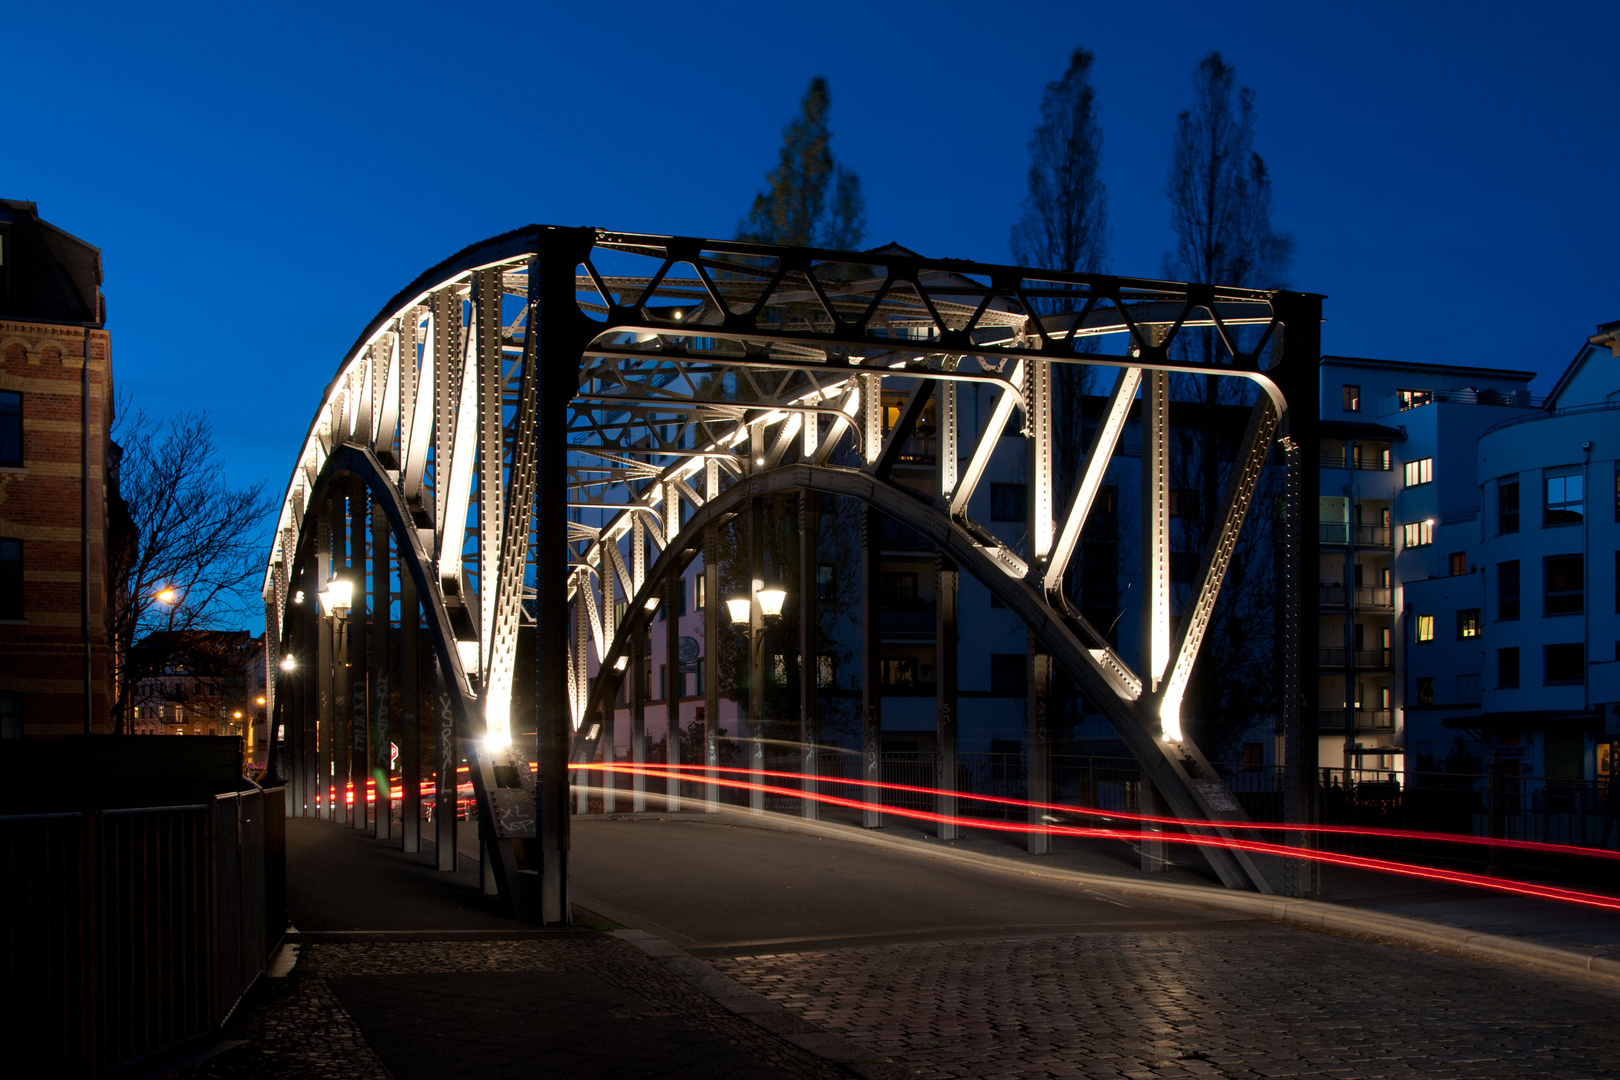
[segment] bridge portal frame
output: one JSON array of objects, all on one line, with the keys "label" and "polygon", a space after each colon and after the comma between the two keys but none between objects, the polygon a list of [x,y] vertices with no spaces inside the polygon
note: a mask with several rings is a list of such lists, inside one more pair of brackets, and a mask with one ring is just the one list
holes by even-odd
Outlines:
[{"label": "bridge portal frame", "polygon": [[[1243,815],[1201,753],[1180,731],[1180,702],[1266,455],[1280,441],[1287,474],[1284,665],[1290,820],[1310,821],[1309,781],[1314,769],[1314,680],[1302,677],[1301,659],[1313,657],[1315,530],[1299,527],[1316,500],[1318,296],[927,259],[897,248],[855,253],[533,225],[472,246],[424,274],[371,321],[329,385],[289,483],[264,584],[270,654],[310,633],[297,619],[294,582],[316,578],[318,527],[335,475],[358,476],[388,524],[401,575],[415,586],[442,678],[438,722],[467,754],[494,886],[529,919],[567,922],[568,766],[594,754],[620,659],[645,630],[654,602],[721,522],[752,498],[792,490],[842,494],[914,527],[1024,620],[1033,641],[1104,711],[1173,811],[1214,831]],[[1259,387],[1247,434],[1178,634],[1171,638],[1168,536],[1168,382],[1174,373],[1240,378]],[[1141,395],[1144,427],[1144,590],[1152,599],[1143,672],[1128,666],[1064,596],[1063,576],[1134,401]],[[1074,496],[1060,514],[1053,501],[1051,376],[1054,363],[1114,369],[1114,387]],[[1015,409],[1024,415],[1030,462],[1029,540],[1021,553],[969,518],[967,506]],[[509,735],[518,626],[536,625],[538,775],[531,777]],[[931,401],[941,416],[938,491],[923,493],[891,478],[903,445]],[[1302,892],[1298,871],[1219,848],[1204,850],[1227,886]],[[967,455],[955,388],[966,382],[993,386],[998,400]],[[1218,343],[1208,364],[1172,352],[1179,334],[1204,327]],[[288,733],[305,773],[312,772],[307,708],[282,711],[307,729]],[[885,385],[900,387],[906,400],[886,434],[879,409]],[[625,560],[618,543],[646,534],[661,551],[649,568],[641,544]],[[614,579],[630,601],[621,625],[612,625]],[[1124,353],[1101,353],[1097,340],[1126,334]],[[641,273],[610,272],[625,260],[644,264]],[[714,708],[705,741],[714,764]],[[386,611],[373,632],[393,633]],[[1261,327],[1245,344],[1237,326]],[[867,717],[870,744],[881,717]]]}]

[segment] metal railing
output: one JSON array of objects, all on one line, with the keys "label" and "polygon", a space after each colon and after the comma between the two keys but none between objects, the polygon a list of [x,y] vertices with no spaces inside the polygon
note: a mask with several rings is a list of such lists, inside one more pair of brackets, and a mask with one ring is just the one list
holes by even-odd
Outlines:
[{"label": "metal railing", "polygon": [[1358,471],[1390,471],[1391,466],[1382,454],[1376,456],[1364,454],[1358,458],[1352,455],[1348,457],[1343,451],[1336,453],[1324,453],[1319,456],[1319,467],[1327,469],[1343,469],[1348,467]]},{"label": "metal railing", "polygon": [[0,891],[0,934],[4,935],[9,1002],[3,1023],[9,1062],[27,1076],[99,1076],[200,1038],[224,1021],[264,968],[269,948],[285,929],[284,788],[219,795],[209,802],[169,807],[103,810],[0,817],[0,850],[7,884]]},{"label": "metal railing", "polygon": [[1353,538],[1356,547],[1371,548],[1391,548],[1391,528],[1387,526],[1357,524],[1353,525],[1342,522],[1319,522],[1319,543],[1336,546],[1348,546]]},{"label": "metal railing", "polygon": [[[1387,587],[1371,586],[1354,586],[1352,592],[1356,606],[1362,608],[1393,608],[1392,589]],[[1319,603],[1324,606],[1341,607],[1346,603],[1347,587],[1341,583],[1322,582],[1318,584]]]},{"label": "metal railing", "polygon": [[1370,650],[1366,649],[1347,650],[1343,648],[1320,648],[1319,653],[1319,665],[1326,667],[1345,667],[1348,656],[1358,669],[1369,670],[1389,669],[1391,665],[1391,649]]}]

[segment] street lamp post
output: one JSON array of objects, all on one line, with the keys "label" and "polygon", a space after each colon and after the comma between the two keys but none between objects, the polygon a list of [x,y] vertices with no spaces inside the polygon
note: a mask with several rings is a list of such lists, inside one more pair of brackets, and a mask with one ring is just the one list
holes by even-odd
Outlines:
[{"label": "street lamp post", "polygon": [[764,658],[765,630],[779,621],[786,595],[780,586],[755,579],[751,597],[728,599],[726,603],[734,625],[747,628],[749,645],[748,741],[752,787],[750,791],[750,810],[755,813],[764,813],[764,795],[763,791],[765,699]]}]

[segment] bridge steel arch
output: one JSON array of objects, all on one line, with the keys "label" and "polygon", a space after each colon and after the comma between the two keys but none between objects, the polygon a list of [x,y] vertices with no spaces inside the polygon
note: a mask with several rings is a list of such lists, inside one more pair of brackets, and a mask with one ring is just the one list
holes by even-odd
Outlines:
[{"label": "bridge steel arch", "polygon": [[[290,659],[271,693],[300,813],[353,747],[348,776],[362,779],[398,725],[387,689],[402,652],[392,642],[425,629],[436,657],[439,776],[465,754],[473,781],[490,884],[529,919],[567,921],[568,767],[598,753],[602,712],[660,597],[721,522],[771,494],[793,490],[844,495],[925,535],[950,564],[982,582],[1026,623],[1037,664],[1058,665],[1107,716],[1176,815],[1214,831],[1243,813],[1181,727],[1181,701],[1264,462],[1275,452],[1286,462],[1284,696],[1290,820],[1310,820],[1307,784],[1315,764],[1314,686],[1301,661],[1315,656],[1315,530],[1300,525],[1315,510],[1319,296],[927,259],[896,247],[855,253],[533,225],[472,246],[417,278],[369,323],[325,391],[290,477],[264,582],[269,650]],[[1252,383],[1250,422],[1180,624],[1170,617],[1170,377],[1179,373]],[[1082,617],[1064,587],[1065,573],[1131,413],[1142,426],[1143,555],[1138,578],[1148,606],[1141,662],[1130,664]],[[1057,506],[1052,461],[1053,415],[1052,370],[1065,363],[1111,371],[1114,385],[1071,498]],[[1026,459],[1029,517],[1023,538],[1004,539],[968,514],[985,474],[1010,451]],[[348,633],[345,666],[334,661],[331,627],[307,595],[335,576],[360,585],[368,565],[372,584],[349,622],[371,615],[369,633]],[[511,711],[519,629],[535,627],[538,774],[531,777]],[[1292,892],[1304,888],[1292,865],[1266,865],[1218,848],[1210,861],[1226,885]],[[939,444],[933,478],[901,477],[903,448],[932,406]],[[881,699],[869,689],[863,726],[869,780],[875,780]],[[957,406],[962,387],[986,387],[993,404],[977,426]],[[1215,345],[1197,362],[1178,343],[1194,328]],[[399,593],[426,616],[391,616],[395,564]],[[1044,716],[1033,715],[1030,759],[1044,751]],[[1024,421],[1021,441],[1001,438],[1015,416]],[[421,679],[400,684],[407,714]]]}]

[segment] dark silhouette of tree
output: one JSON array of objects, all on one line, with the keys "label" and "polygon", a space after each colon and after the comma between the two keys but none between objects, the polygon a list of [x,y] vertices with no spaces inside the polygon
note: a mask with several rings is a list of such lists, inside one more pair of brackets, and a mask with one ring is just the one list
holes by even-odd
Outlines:
[{"label": "dark silhouette of tree", "polygon": [[188,632],[220,629],[223,623],[247,617],[260,610],[257,586],[263,571],[262,530],[273,509],[262,482],[241,490],[229,487],[222,481],[211,424],[206,415],[191,413],[156,422],[141,411],[124,408],[115,432],[122,449],[109,545],[110,636],[114,659],[113,731],[129,731],[131,688],[143,675],[161,670],[171,657],[165,643],[206,640],[206,636]]},{"label": "dark silhouette of tree", "polygon": [[[1167,187],[1177,248],[1165,256],[1164,271],[1168,278],[1199,283],[1266,288],[1283,288],[1292,260],[1294,239],[1271,224],[1271,180],[1263,158],[1255,149],[1254,91],[1236,84],[1235,70],[1213,51],[1200,61],[1193,75],[1195,103],[1178,117]],[[1281,479],[1270,475],[1261,484],[1227,576],[1201,660],[1188,689],[1185,712],[1188,728],[1213,756],[1228,752],[1256,715],[1277,709],[1273,520],[1264,512]],[[1180,433],[1172,464],[1172,484],[1178,489],[1179,547],[1191,558],[1205,551],[1217,527],[1220,496],[1231,482],[1245,408],[1255,401],[1253,386],[1211,374],[1173,378]],[[1178,333],[1172,352],[1192,362],[1213,367],[1231,362],[1214,330],[1195,329]],[[1258,328],[1239,328],[1239,341],[1254,341]],[[1177,596],[1188,597],[1191,581],[1183,581]]]},{"label": "dark silhouette of tree", "polygon": [[865,206],[858,174],[837,163],[830,147],[831,133],[828,127],[830,92],[825,77],[813,77],[800,106],[801,114],[784,129],[779,164],[766,177],[770,188],[756,196],[747,218],[738,226],[737,239],[796,246],[812,246],[852,250],[858,247],[865,235]]},{"label": "dark silhouette of tree", "polygon": [[1064,76],[1046,86],[1041,105],[1041,120],[1029,141],[1028,189],[1021,216],[1011,231],[1010,249],[1016,264],[1070,272],[1100,272],[1106,267],[1108,240],[1106,187],[1098,176],[1103,136],[1096,120],[1095,95],[1089,78],[1095,55],[1083,47],[1074,50]]}]

